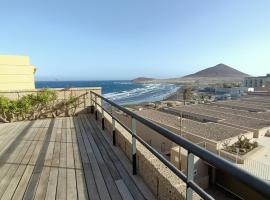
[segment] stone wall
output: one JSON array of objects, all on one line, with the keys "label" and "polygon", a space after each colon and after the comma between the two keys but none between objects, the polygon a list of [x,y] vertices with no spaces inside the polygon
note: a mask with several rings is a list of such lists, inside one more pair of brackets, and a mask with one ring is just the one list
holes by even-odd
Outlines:
[{"label": "stone wall", "polygon": [[[55,104],[59,103],[64,100],[67,100],[71,95],[75,97],[78,97],[78,107],[75,114],[83,113],[87,113],[90,111],[89,106],[91,106],[90,94],[90,90],[98,94],[101,94],[101,88],[99,87],[94,87],[92,88],[50,88],[50,90],[52,90],[56,91],[57,96],[57,100],[53,103]],[[25,95],[36,93],[41,91],[43,89],[35,89],[33,90],[25,90],[5,91],[1,91],[0,89],[0,96],[4,96],[11,99],[18,99]]]}]

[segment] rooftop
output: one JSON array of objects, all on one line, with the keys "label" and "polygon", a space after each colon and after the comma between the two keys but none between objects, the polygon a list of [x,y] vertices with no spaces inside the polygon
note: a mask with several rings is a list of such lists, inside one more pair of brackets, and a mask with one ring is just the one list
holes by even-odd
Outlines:
[{"label": "rooftop", "polygon": [[[220,141],[233,137],[243,134],[247,133],[247,131],[235,128],[220,124],[208,122],[209,123],[203,123],[183,118],[182,127],[183,125],[183,131],[197,135],[204,138],[216,141]],[[177,120],[177,116],[159,111],[155,110],[149,110],[136,111],[136,113],[144,117],[157,122],[174,127],[179,129],[180,123],[178,118]]]},{"label": "rooftop", "polygon": [[242,100],[228,100],[224,101],[220,101],[215,103],[215,104],[226,105],[236,105],[246,107],[259,109],[270,110],[270,102],[266,103],[268,102],[258,102]]},{"label": "rooftop", "polygon": [[270,126],[270,121],[268,121],[257,119],[245,117],[244,116],[240,117],[239,116],[227,113],[218,112],[213,109],[210,110],[208,109],[201,108],[195,105],[191,106],[181,106],[173,108],[174,110],[179,111],[179,112],[184,111],[188,112],[202,115],[212,117],[218,118],[230,124],[234,124],[236,125],[253,129],[258,129]]},{"label": "rooftop", "polygon": [[196,105],[196,107],[200,108],[214,111],[229,114],[231,114],[243,117],[248,117],[253,118],[270,121],[270,112],[251,112],[243,110],[234,109],[232,108],[219,106],[215,104],[205,104],[201,105]]}]

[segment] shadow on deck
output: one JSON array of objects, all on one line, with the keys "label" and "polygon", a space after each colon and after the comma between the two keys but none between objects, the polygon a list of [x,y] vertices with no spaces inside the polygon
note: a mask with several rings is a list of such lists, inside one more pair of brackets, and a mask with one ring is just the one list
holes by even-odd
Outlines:
[{"label": "shadow on deck", "polygon": [[126,157],[118,148],[113,146],[111,139],[99,126],[90,115],[81,115],[74,117],[38,120],[29,122],[19,122],[0,125],[0,199],[92,199],[96,200],[101,199],[155,199],[150,191],[139,176],[135,176],[131,175],[132,169],[131,165]]}]

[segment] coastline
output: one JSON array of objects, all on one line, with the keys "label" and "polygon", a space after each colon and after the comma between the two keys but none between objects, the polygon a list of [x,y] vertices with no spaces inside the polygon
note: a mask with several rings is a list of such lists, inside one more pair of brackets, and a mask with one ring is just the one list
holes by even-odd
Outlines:
[{"label": "coastline", "polygon": [[69,88],[76,87],[76,88],[97,86],[102,88],[102,95],[111,100],[119,104],[125,105],[130,104],[135,104],[160,101],[169,98],[179,89],[180,85],[176,84],[160,83],[134,83],[133,81],[121,80],[109,81],[111,80],[106,80],[102,81],[50,81],[36,82],[37,88]]}]

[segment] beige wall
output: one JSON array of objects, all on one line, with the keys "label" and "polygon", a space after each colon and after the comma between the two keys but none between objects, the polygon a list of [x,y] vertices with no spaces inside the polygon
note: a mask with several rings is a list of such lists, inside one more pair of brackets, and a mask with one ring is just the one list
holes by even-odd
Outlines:
[{"label": "beige wall", "polygon": [[[56,91],[58,97],[56,102],[53,103],[57,104],[63,100],[69,99],[70,95],[77,97],[79,97],[78,103],[78,107],[76,113],[85,113],[89,112],[89,107],[91,104],[90,95],[90,91],[92,91],[98,94],[101,94],[101,88],[99,87],[94,87],[92,88],[66,88],[68,89],[62,88],[50,88],[50,90],[52,90]],[[43,89],[36,89],[32,90],[3,91],[0,91],[0,96],[4,96],[11,99],[18,99],[25,95],[36,93],[42,90]]]},{"label": "beige wall", "polygon": [[34,75],[35,73],[35,67],[31,65],[29,61],[29,57],[25,56],[4,56],[0,55],[0,90],[10,91],[14,90],[35,89]]},{"label": "beige wall", "polygon": [[[208,166],[203,160],[196,156],[194,156],[194,179],[196,183],[204,189],[208,188],[209,182],[208,170]],[[187,150],[186,150],[183,148],[175,147],[171,149],[171,161],[175,166],[186,174],[187,166]]]},{"label": "beige wall", "polygon": [[[154,147],[158,150],[163,153],[170,153],[170,150],[172,146],[173,145],[171,141],[149,128],[139,122],[137,122],[136,126],[137,134],[141,137],[149,144],[153,147]],[[131,128],[131,118],[123,114],[114,113],[117,118],[127,126],[130,128]]]}]

